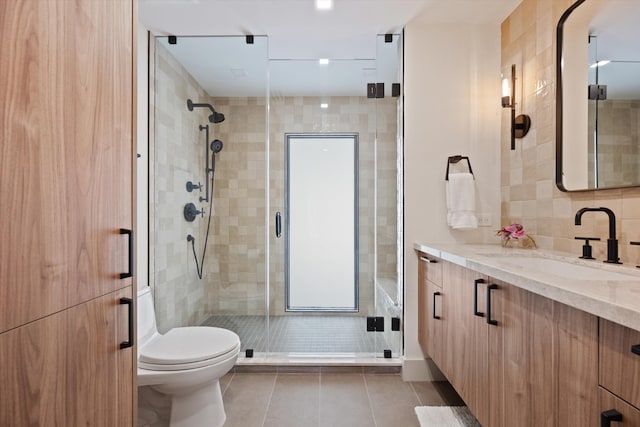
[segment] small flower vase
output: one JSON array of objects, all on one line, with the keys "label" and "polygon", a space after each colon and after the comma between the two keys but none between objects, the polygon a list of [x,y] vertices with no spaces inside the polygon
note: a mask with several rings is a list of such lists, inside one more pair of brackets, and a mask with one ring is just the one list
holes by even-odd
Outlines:
[{"label": "small flower vase", "polygon": [[534,241],[528,238],[521,238],[519,239],[502,239],[502,247],[508,247],[524,249],[532,249],[537,247]]}]

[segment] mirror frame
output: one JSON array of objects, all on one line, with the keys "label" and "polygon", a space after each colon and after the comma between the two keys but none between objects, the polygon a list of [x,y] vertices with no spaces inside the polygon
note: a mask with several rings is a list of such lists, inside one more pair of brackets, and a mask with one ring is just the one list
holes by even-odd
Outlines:
[{"label": "mirror frame", "polygon": [[639,184],[611,186],[594,188],[566,189],[563,180],[563,76],[562,67],[564,34],[564,25],[566,21],[575,9],[587,1],[585,0],[576,0],[562,15],[557,26],[556,40],[557,44],[556,49],[556,144],[555,153],[556,157],[555,174],[555,180],[557,188],[563,192],[578,192],[593,191],[613,189],[639,187]]},{"label": "mirror frame", "polygon": [[587,0],[578,0],[568,8],[562,15],[558,23],[556,38],[557,43],[556,50],[556,153],[555,180],[557,188],[561,191],[565,192],[592,191],[597,189],[591,189],[569,190],[564,186],[563,179],[563,170],[562,166],[563,158],[563,87],[562,64],[563,51],[564,25],[568,18],[574,10]]}]

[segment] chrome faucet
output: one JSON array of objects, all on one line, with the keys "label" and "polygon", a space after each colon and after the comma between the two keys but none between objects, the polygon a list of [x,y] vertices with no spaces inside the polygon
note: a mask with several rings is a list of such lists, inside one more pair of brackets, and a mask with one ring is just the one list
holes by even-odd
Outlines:
[{"label": "chrome faucet", "polygon": [[607,213],[609,220],[609,237],[607,240],[607,260],[603,262],[609,263],[622,264],[619,260],[618,253],[618,241],[616,238],[616,232],[615,215],[612,210],[605,207],[600,207],[598,208],[583,208],[577,211],[575,218],[575,225],[581,225],[581,221],[582,215],[586,212],[594,212],[601,211]]}]

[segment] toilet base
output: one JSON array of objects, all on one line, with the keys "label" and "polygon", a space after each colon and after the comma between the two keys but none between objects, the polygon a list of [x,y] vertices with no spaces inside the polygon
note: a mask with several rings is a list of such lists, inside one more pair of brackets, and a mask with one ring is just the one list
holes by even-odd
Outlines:
[{"label": "toilet base", "polygon": [[184,393],[173,394],[171,406],[170,427],[222,427],[226,420],[219,380],[216,379],[195,390]]}]

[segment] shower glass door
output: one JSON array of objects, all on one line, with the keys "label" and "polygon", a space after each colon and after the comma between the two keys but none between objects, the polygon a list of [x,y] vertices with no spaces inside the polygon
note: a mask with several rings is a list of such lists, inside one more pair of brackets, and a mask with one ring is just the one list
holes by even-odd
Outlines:
[{"label": "shower glass door", "polygon": [[[234,331],[240,336],[243,351],[266,352],[268,332],[266,274],[266,173],[268,44],[266,37],[253,37],[252,43],[245,37],[178,37],[170,42],[168,37],[156,37],[153,46],[151,106],[150,164],[153,176],[150,192],[151,259],[150,274],[159,329],[161,333],[178,326],[199,325],[218,326]],[[192,207],[192,215],[186,215],[188,206]]]},{"label": "shower glass door", "polygon": [[[318,355],[326,357],[374,357],[378,352],[380,333],[367,331],[367,317],[375,316],[375,173],[376,100],[367,98],[367,83],[376,79],[376,60],[330,60],[326,64],[315,60],[270,60],[269,136],[269,319],[270,352],[275,355]],[[298,153],[307,157],[307,165],[298,163]]]},{"label": "shower glass door", "polygon": [[378,334],[376,355],[386,357],[402,357],[403,288],[402,283],[402,227],[403,221],[402,202],[402,131],[403,127],[402,100],[402,34],[386,34],[377,36],[376,71],[376,83],[384,83],[384,95],[377,94],[376,100],[375,197],[375,251],[376,255],[375,268],[375,311],[377,318],[384,318],[384,331]]}]

